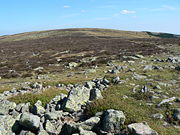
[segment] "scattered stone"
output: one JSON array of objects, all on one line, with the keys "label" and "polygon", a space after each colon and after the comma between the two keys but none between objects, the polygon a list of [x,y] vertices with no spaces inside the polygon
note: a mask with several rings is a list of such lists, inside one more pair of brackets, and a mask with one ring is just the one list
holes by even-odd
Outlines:
[{"label": "scattered stone", "polygon": [[1,122],[0,127],[0,135],[8,135],[12,134],[12,131],[15,121],[17,121],[10,116],[8,115],[0,115],[0,124]]},{"label": "scattered stone", "polygon": [[102,130],[108,132],[115,132],[120,131],[121,128],[125,121],[125,116],[123,112],[121,111],[110,109],[106,111],[105,111],[103,115],[102,122]]},{"label": "scattered stone", "polygon": [[43,85],[40,83],[36,82],[32,84],[30,84],[30,86],[31,88],[36,89],[43,89]]},{"label": "scattered stone", "polygon": [[19,135],[35,135],[35,134],[29,131],[26,131],[22,130]]},{"label": "scattered stone", "polygon": [[164,116],[162,114],[158,113],[157,114],[153,114],[152,117],[152,118],[157,119],[163,119]]},{"label": "scattered stone", "polygon": [[85,83],[85,87],[89,88],[90,89],[94,88],[96,85],[96,83],[92,81],[89,81]]},{"label": "scattered stone", "polygon": [[149,91],[147,86],[143,86],[143,87],[140,92],[143,93],[147,93]]},{"label": "scattered stone", "polygon": [[100,121],[100,118],[96,116],[93,116],[95,117],[90,117],[92,118],[88,119],[85,121],[78,124],[76,125],[79,127],[80,127],[85,130],[92,131],[93,129],[93,128],[97,127]]},{"label": "scattered stone", "polygon": [[133,75],[134,79],[139,80],[148,78],[146,76],[137,74],[138,73],[134,73]]},{"label": "scattered stone", "polygon": [[117,84],[120,82],[120,77],[118,76],[119,77],[115,77],[112,79],[112,83]]},{"label": "scattered stone", "polygon": [[170,57],[166,60],[169,62],[176,63],[180,62],[180,56],[175,56],[177,57]]},{"label": "scattered stone", "polygon": [[134,56],[134,57],[141,58],[141,59],[145,57],[144,56],[139,54],[135,55]]},{"label": "scattered stone", "polygon": [[79,129],[78,128],[75,124],[76,123],[65,123],[62,128],[61,133],[60,131],[60,135],[70,135],[79,133]]},{"label": "scattered stone", "polygon": [[0,115],[7,115],[8,114],[10,110],[12,110],[16,108],[16,103],[8,101],[9,100],[3,100],[1,101],[0,102]]},{"label": "scattered stone", "polygon": [[40,118],[38,116],[27,113],[22,113],[24,114],[21,114],[19,122],[19,124],[23,126],[24,127],[28,128],[30,131],[33,131],[36,130],[34,131],[38,130],[38,129],[40,125]]},{"label": "scattered stone", "polygon": [[33,70],[35,71],[39,71],[45,69],[42,67],[38,67]]},{"label": "scattered stone", "polygon": [[61,111],[56,111],[52,112],[49,112],[44,115],[44,116],[46,119],[47,120],[56,120],[60,119],[61,115],[62,117],[63,112]]},{"label": "scattered stone", "polygon": [[88,69],[84,72],[87,73],[96,73],[96,69]]},{"label": "scattered stone", "polygon": [[79,63],[72,62],[68,63],[65,67],[71,69],[72,69],[78,66],[78,64]]},{"label": "scattered stone", "polygon": [[65,105],[64,110],[72,112],[76,111],[81,110],[81,106],[85,104],[89,99],[90,97],[90,89],[87,88],[83,86],[79,86],[79,87],[74,88],[70,91],[68,95],[67,100],[65,103]]},{"label": "scattered stone", "polygon": [[175,67],[175,70],[180,71],[180,66],[176,66],[178,67]]},{"label": "scattered stone", "polygon": [[174,112],[173,116],[175,120],[180,120],[180,109],[178,108],[179,109],[175,109]]},{"label": "scattered stone", "polygon": [[135,135],[158,135],[158,133],[150,128],[147,124],[148,123],[135,123],[128,125],[128,129],[130,134]]},{"label": "scattered stone", "polygon": [[51,135],[56,134],[54,135],[58,134],[53,124],[48,120],[47,120],[45,124],[45,130],[46,130],[48,134],[53,134]]},{"label": "scattered stone", "polygon": [[29,102],[27,103],[26,104],[22,106],[21,111],[22,113],[27,112],[29,112],[30,104]]},{"label": "scattered stone", "polygon": [[172,98],[165,99],[160,102],[157,106],[159,107],[164,104],[171,102],[172,102],[177,99],[175,98],[177,97],[170,97]]},{"label": "scattered stone", "polygon": [[33,106],[32,110],[33,114],[41,116],[42,115],[46,112],[45,111],[44,107],[42,107],[42,103],[39,99]]},{"label": "scattered stone", "polygon": [[39,135],[50,135],[44,130],[40,130],[38,134]]},{"label": "scattered stone", "polygon": [[155,89],[161,90],[161,87],[158,85],[157,85],[152,88]]},{"label": "scattered stone", "polygon": [[108,70],[108,73],[114,74],[118,74],[119,72],[119,70],[115,69],[111,69],[113,70]]},{"label": "scattered stone", "polygon": [[95,135],[97,134],[91,131],[87,131],[81,128],[79,128],[80,134],[81,135]]},{"label": "scattered stone", "polygon": [[49,102],[52,104],[58,104],[58,102],[62,100],[68,96],[64,94],[61,94],[56,96]]},{"label": "scattered stone", "polygon": [[151,65],[146,65],[143,70],[145,71],[148,70],[153,70],[153,66]]},{"label": "scattered stone", "polygon": [[85,63],[89,63],[94,61],[98,58],[96,57],[85,57],[87,58],[83,58],[83,59],[79,61]]},{"label": "scattered stone", "polygon": [[124,94],[122,98],[125,99],[127,99],[129,97],[125,95]]},{"label": "scattered stone", "polygon": [[93,100],[102,99],[103,97],[100,90],[95,88],[93,89],[91,89],[90,94],[90,100]]}]

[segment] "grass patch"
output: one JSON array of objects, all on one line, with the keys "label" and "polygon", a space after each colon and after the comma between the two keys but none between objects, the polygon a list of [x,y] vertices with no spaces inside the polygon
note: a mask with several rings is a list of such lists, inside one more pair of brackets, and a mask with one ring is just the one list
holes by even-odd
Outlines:
[{"label": "grass patch", "polygon": [[[105,91],[104,90],[103,95],[104,99],[98,100],[92,103],[87,109],[87,113],[90,115],[94,115],[95,113],[103,111],[109,109],[115,109],[120,110],[124,112],[126,117],[126,121],[125,124],[127,125],[131,123],[137,122],[141,122],[146,121],[149,125],[149,126],[155,130],[160,134],[158,135],[178,135],[178,129],[176,129],[172,127],[164,127],[163,125],[163,121],[161,120],[155,120],[150,117],[151,115],[156,113],[160,113],[164,114],[164,111],[160,109],[155,107],[155,105],[151,106],[146,105],[144,101],[140,100],[136,100],[135,98],[131,97],[132,93],[132,86],[126,85],[127,84],[122,84],[120,85],[116,85],[109,88]],[[124,99],[123,98],[124,94],[130,98]]]},{"label": "grass patch", "polygon": [[15,96],[8,99],[9,100],[14,102],[18,104],[21,103],[25,103],[30,102],[32,106],[34,104],[39,100],[41,101],[43,106],[44,106],[48,103],[49,103],[51,99],[52,99],[57,95],[63,93],[63,94],[67,94],[67,91],[66,90],[62,90],[54,88],[51,88],[47,90],[37,94],[29,93],[24,94]]}]

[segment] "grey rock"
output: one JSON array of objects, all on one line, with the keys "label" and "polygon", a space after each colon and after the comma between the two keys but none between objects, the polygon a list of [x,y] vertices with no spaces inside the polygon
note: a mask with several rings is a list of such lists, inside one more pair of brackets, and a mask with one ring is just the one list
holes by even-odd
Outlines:
[{"label": "grey rock", "polygon": [[146,65],[143,70],[145,71],[150,70],[158,70],[162,69],[162,67],[151,65]]},{"label": "grey rock", "polygon": [[140,59],[144,58],[144,56],[139,54],[135,54],[137,55],[134,55],[134,57],[138,58],[142,58]]},{"label": "grey rock", "polygon": [[83,58],[82,60],[79,60],[84,63],[89,63],[94,61],[98,58],[96,57],[85,57],[87,58]]},{"label": "grey rock", "polygon": [[154,115],[153,113],[152,118],[157,119],[163,119],[164,116],[162,114],[158,113],[155,114]]},{"label": "grey rock", "polygon": [[31,88],[36,89],[43,89],[43,85],[40,83],[36,82],[32,84],[30,84],[31,86]]},{"label": "grey rock", "polygon": [[16,108],[16,103],[8,101],[9,100],[2,100],[4,101],[0,101],[0,115],[7,115],[9,112],[9,110],[12,110]]},{"label": "grey rock", "polygon": [[146,124],[148,123],[135,123],[128,125],[128,129],[130,134],[133,135],[158,135],[158,133],[152,129]]},{"label": "grey rock", "polygon": [[114,74],[118,74],[119,72],[119,70],[115,69],[111,69],[113,70],[108,70],[108,73]]},{"label": "grey rock", "polygon": [[42,115],[45,113],[45,109],[46,108],[42,107],[42,103],[39,99],[33,106],[32,110],[33,114],[41,116]]},{"label": "grey rock", "polygon": [[34,69],[34,71],[38,71],[40,72],[45,69],[42,67],[38,67]]},{"label": "grey rock", "polygon": [[22,113],[27,112],[29,112],[30,104],[29,102],[27,103],[26,104],[22,106],[21,111]]},{"label": "grey rock", "polygon": [[81,110],[81,106],[85,104],[87,104],[85,103],[89,100],[90,96],[90,89],[87,88],[83,86],[79,86],[75,88],[74,88],[70,91],[68,95],[67,100],[65,103],[65,105],[64,110],[72,112],[76,111]]},{"label": "grey rock", "polygon": [[144,71],[149,70],[153,70],[153,66],[151,65],[148,65],[144,66],[144,70],[143,68]]},{"label": "grey rock", "polygon": [[137,74],[138,73],[134,73],[133,75],[134,79],[139,80],[148,78],[146,76]]},{"label": "grey rock", "polygon": [[8,115],[0,115],[0,123],[1,121],[0,128],[0,135],[7,135],[11,133],[12,133],[12,129],[14,125],[16,120],[10,116]]},{"label": "grey rock", "polygon": [[13,118],[16,118],[19,114],[14,108],[9,114],[13,116]]},{"label": "grey rock", "polygon": [[119,76],[117,77],[113,77],[112,82],[112,83],[117,84],[120,82],[120,77]]},{"label": "grey rock", "polygon": [[96,69],[88,69],[84,72],[87,73],[95,73],[96,71]]},{"label": "grey rock", "polygon": [[62,128],[60,134],[61,135],[70,135],[79,133],[79,130],[75,123],[65,123]]},{"label": "grey rock", "polygon": [[108,132],[116,132],[120,130],[122,125],[124,124],[125,120],[125,116],[123,112],[121,111],[110,109],[106,111],[105,111],[103,115],[104,115],[102,121],[102,130]]},{"label": "grey rock", "polygon": [[40,130],[38,133],[38,135],[50,135],[44,130]]},{"label": "grey rock", "polygon": [[90,89],[94,88],[96,85],[96,83],[92,81],[89,81],[85,83],[85,87],[89,88]]},{"label": "grey rock", "polygon": [[46,130],[48,134],[53,134],[51,135],[58,134],[54,125],[48,120],[47,119],[45,126],[45,130]]},{"label": "grey rock", "polygon": [[140,92],[143,93],[147,93],[149,91],[147,86],[143,86],[143,87]]},{"label": "grey rock", "polygon": [[78,66],[78,64],[79,63],[72,62],[68,63],[65,67],[71,69],[72,69]]},{"label": "grey rock", "polygon": [[55,104],[56,104],[63,99],[67,97],[67,95],[63,94],[62,94],[55,96],[50,102],[50,103]]},{"label": "grey rock", "polygon": [[44,115],[44,116],[46,119],[47,120],[57,120],[61,118],[63,113],[62,111],[56,111],[52,112],[49,112]]},{"label": "grey rock", "polygon": [[91,131],[87,131],[81,128],[79,128],[80,134],[81,135],[95,135],[97,134]]},{"label": "grey rock", "polygon": [[176,120],[180,120],[180,109],[178,108],[179,109],[175,109],[173,115],[174,119]]},{"label": "grey rock", "polygon": [[157,106],[159,107],[164,104],[175,101],[176,99],[176,97],[170,97],[172,98],[165,99],[160,102]]},{"label": "grey rock", "polygon": [[175,67],[175,70],[180,71],[180,66],[176,66],[178,67]]},{"label": "grey rock", "polygon": [[77,124],[78,127],[80,127],[85,130],[92,131],[93,129],[93,128],[97,127],[100,121],[100,118],[96,116],[92,117],[83,122]]},{"label": "grey rock", "polygon": [[91,89],[90,94],[90,100],[93,100],[102,99],[103,97],[100,90],[98,89]]},{"label": "grey rock", "polygon": [[161,90],[161,87],[158,85],[157,85],[152,88],[155,89]]},{"label": "grey rock", "polygon": [[166,60],[169,62],[176,63],[180,62],[180,56],[176,56],[174,57],[170,57]]},{"label": "grey rock", "polygon": [[3,93],[5,96],[9,96],[10,94],[10,92],[8,91],[4,91]]},{"label": "grey rock", "polygon": [[31,131],[38,130],[38,129],[40,125],[40,118],[38,116],[27,113],[23,113],[23,115],[22,113],[19,121],[19,124],[27,128]]},{"label": "grey rock", "polygon": [[15,109],[16,111],[21,112],[22,107],[26,104],[25,103],[21,103],[17,105]]},{"label": "grey rock", "polygon": [[35,134],[29,131],[26,131],[22,130],[19,135],[35,135]]}]

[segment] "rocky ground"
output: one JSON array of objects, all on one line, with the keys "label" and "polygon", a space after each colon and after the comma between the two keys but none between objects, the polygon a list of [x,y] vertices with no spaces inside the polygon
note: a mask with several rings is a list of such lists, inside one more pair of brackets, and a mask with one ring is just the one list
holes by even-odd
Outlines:
[{"label": "rocky ground", "polygon": [[[8,61],[4,62],[7,57],[5,53],[1,51],[4,55],[1,59],[1,70],[2,68],[0,83],[0,135],[62,135],[153,135],[180,135],[180,55],[179,39],[151,39],[129,39],[127,40],[133,42],[137,45],[141,43],[141,47],[137,48],[139,52],[132,52],[133,48],[129,49],[132,54],[116,55],[120,52],[110,49],[109,54],[103,53],[97,53],[85,55],[84,49],[79,52],[74,53],[63,50],[62,54],[59,53],[51,58],[56,58],[57,61],[51,65],[49,62],[49,56],[46,60],[47,64],[39,63],[34,64],[32,69],[31,62],[26,64],[24,67],[31,66],[31,68],[27,69],[19,68],[25,60],[29,59],[30,55],[27,58],[17,59],[13,53]],[[42,63],[45,59],[45,56],[40,49],[38,54],[42,54],[43,59],[38,58]],[[13,57],[19,66],[9,66],[12,62]],[[151,48],[146,46],[151,44],[153,45],[152,52],[146,53]],[[123,51],[120,45],[118,48],[121,52],[125,51],[128,47]],[[123,39],[115,39],[120,43]],[[87,51],[93,51],[97,49],[93,48]],[[104,51],[101,47],[99,52]],[[10,50],[15,49],[11,46]],[[11,44],[7,42],[4,44]]]}]

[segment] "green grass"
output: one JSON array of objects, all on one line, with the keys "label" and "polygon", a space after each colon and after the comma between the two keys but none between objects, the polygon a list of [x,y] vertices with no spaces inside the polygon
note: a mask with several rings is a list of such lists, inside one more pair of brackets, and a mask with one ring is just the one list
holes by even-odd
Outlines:
[{"label": "green grass", "polygon": [[[150,116],[155,113],[161,113],[165,115],[165,113],[164,111],[160,109],[155,107],[154,105],[152,106],[147,106],[144,101],[138,100],[134,99],[136,98],[131,97],[132,89],[132,87],[128,86],[124,84],[125,85],[120,84],[122,85],[111,86],[113,87],[108,88],[108,90],[104,91],[103,94],[104,99],[98,100],[92,103],[88,108],[88,112],[90,115],[94,115],[95,113],[103,111],[109,109],[115,109],[120,110],[124,112],[126,117],[126,121],[125,124],[127,125],[131,123],[137,122],[141,122],[146,121],[149,125],[149,126],[155,130],[160,134],[158,135],[178,135],[178,129],[176,129],[172,127],[162,127],[163,121],[159,120],[153,120]],[[126,99],[123,99],[123,95],[126,95],[130,98]]]},{"label": "green grass", "polygon": [[49,89],[37,94],[29,93],[15,96],[8,99],[9,100],[14,102],[18,104],[21,103],[25,103],[30,102],[32,106],[34,104],[39,100],[41,101],[43,106],[44,106],[48,103],[49,103],[51,99],[52,99],[57,95],[62,94],[60,93],[67,94],[67,91],[66,90],[62,90],[53,88],[51,88]]}]

